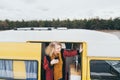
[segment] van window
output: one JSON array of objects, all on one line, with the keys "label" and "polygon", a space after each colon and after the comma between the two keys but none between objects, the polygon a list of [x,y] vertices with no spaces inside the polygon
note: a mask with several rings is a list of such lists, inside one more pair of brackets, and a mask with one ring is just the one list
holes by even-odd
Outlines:
[{"label": "van window", "polygon": [[120,80],[120,61],[112,60],[114,61],[104,60],[91,60],[90,63],[90,76],[91,80]]},{"label": "van window", "polygon": [[17,80],[25,80],[30,79],[34,80],[32,79],[37,80],[37,70],[38,66],[36,65],[38,65],[37,61],[29,61],[31,60],[27,61],[28,60],[24,61],[12,60],[0,60],[0,79],[8,80],[12,80],[16,79]]}]

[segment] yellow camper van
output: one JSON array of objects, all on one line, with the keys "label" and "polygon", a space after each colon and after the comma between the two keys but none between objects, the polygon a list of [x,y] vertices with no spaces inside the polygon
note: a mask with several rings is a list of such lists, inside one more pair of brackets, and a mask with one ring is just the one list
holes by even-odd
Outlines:
[{"label": "yellow camper van", "polygon": [[33,30],[27,28],[27,29],[12,30],[6,31],[1,31],[0,34],[0,80],[45,80],[45,72],[43,68],[43,57],[45,54],[44,50],[49,43],[53,41],[57,41],[62,43],[62,48],[70,50],[73,49],[81,49],[83,50],[81,54],[72,57],[68,57],[66,60],[67,68],[66,66],[68,78],[68,80],[120,80],[120,41],[116,36],[106,33],[95,31],[88,30],[74,29],[65,29],[60,30],[54,29],[45,30],[47,29],[41,30],[40,28],[36,28]]}]

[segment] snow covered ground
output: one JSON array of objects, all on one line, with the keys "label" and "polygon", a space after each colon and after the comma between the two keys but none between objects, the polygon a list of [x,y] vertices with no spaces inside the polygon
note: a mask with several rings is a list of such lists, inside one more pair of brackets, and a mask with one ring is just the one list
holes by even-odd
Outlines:
[{"label": "snow covered ground", "polygon": [[103,32],[105,32],[113,34],[117,36],[117,38],[118,36],[120,40],[120,30],[103,30]]}]

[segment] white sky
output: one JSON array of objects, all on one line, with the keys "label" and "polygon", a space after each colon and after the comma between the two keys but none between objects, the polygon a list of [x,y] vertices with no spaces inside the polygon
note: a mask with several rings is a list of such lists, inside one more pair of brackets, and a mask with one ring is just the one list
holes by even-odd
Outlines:
[{"label": "white sky", "polygon": [[68,18],[72,20],[75,19],[82,19],[87,18],[87,19],[91,18],[95,18],[97,17],[105,19],[113,18],[118,17],[120,17],[120,0],[0,0],[0,20],[3,20],[7,19],[12,20],[23,20],[21,19],[28,20],[47,20],[58,19],[58,18],[62,20],[64,19],[68,19]]}]

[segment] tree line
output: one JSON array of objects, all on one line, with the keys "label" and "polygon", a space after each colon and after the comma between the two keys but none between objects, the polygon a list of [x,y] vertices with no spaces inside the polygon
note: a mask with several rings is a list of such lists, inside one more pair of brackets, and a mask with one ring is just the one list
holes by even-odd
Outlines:
[{"label": "tree line", "polygon": [[58,20],[60,19],[54,20],[56,19],[50,20],[35,20],[27,21],[23,20],[19,21],[11,21],[7,19],[5,20],[0,20],[0,30],[8,30],[17,28],[21,28],[34,27],[57,27],[55,28],[60,27],[65,27],[73,29],[75,28],[76,29],[85,29],[100,30],[120,30],[120,17],[119,17],[112,19],[113,18],[107,19],[102,19],[96,18],[92,19],[88,19],[72,20],[68,19],[64,20]]}]

